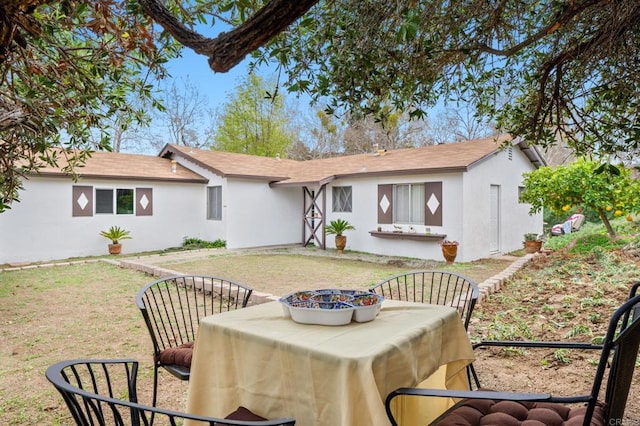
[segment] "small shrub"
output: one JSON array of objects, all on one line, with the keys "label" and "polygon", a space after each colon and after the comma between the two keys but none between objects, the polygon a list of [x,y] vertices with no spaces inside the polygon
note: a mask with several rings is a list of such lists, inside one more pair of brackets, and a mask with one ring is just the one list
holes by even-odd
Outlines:
[{"label": "small shrub", "polygon": [[189,238],[185,237],[183,241],[182,248],[189,250],[207,248],[222,248],[226,247],[226,241],[224,240],[218,239],[212,242],[196,238]]}]

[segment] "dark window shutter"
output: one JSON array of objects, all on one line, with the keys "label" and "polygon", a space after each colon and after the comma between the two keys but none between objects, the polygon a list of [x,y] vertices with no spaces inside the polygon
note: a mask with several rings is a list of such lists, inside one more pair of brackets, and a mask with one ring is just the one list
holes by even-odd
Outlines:
[{"label": "dark window shutter", "polygon": [[389,224],[393,223],[393,184],[386,184],[384,185],[378,185],[378,224]]},{"label": "dark window shutter", "polygon": [[153,197],[152,188],[136,188],[136,216],[152,216],[153,212]]},{"label": "dark window shutter", "polygon": [[75,217],[89,216],[93,216],[93,186],[72,186],[72,216]]},{"label": "dark window shutter", "polygon": [[427,182],[425,185],[425,226],[442,226],[442,182]]}]

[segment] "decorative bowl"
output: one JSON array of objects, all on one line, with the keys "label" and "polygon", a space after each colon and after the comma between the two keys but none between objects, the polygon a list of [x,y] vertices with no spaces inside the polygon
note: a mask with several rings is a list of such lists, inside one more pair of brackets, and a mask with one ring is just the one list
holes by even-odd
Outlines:
[{"label": "decorative bowl", "polygon": [[349,303],[353,299],[352,295],[341,293],[322,293],[314,295],[310,299],[316,301],[329,302],[344,302]]},{"label": "decorative bowl", "polygon": [[372,293],[368,293],[364,294],[360,294],[353,296],[353,299],[349,303],[355,307],[353,318],[354,322],[366,322],[374,320],[380,311],[381,309],[381,305],[384,299],[383,296]]},{"label": "decorative bowl", "polygon": [[353,305],[342,302],[299,301],[301,302],[293,302],[289,304],[289,310],[292,320],[298,323],[305,324],[328,325],[332,326],[343,325],[350,323],[355,309]]},{"label": "decorative bowl", "polygon": [[304,291],[300,291],[294,292],[280,298],[279,300],[282,304],[284,316],[289,318],[290,314],[289,305],[298,302],[307,301],[317,294],[315,291],[306,290]]}]

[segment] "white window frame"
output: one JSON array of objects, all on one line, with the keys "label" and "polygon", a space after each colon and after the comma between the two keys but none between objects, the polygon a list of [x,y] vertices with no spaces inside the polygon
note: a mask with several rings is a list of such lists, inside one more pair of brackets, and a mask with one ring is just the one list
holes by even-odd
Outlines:
[{"label": "white window frame", "polygon": [[352,212],[352,186],[332,186],[332,212]]},{"label": "white window frame", "polygon": [[425,187],[424,183],[410,183],[406,184],[394,184],[393,189],[393,217],[395,223],[418,225],[423,225],[425,222]]},{"label": "white window frame", "polygon": [[[136,205],[136,193],[135,188],[130,188],[122,187],[120,188],[95,188],[94,197],[94,210],[96,215],[101,214],[107,215],[105,214],[128,215],[135,215]],[[132,191],[132,212],[120,213],[118,211],[118,191],[122,190]],[[108,191],[111,195],[111,207],[110,211],[99,211],[99,193],[107,193]]]},{"label": "white window frame", "polygon": [[207,186],[207,220],[222,220],[222,185],[217,185],[215,186]]}]

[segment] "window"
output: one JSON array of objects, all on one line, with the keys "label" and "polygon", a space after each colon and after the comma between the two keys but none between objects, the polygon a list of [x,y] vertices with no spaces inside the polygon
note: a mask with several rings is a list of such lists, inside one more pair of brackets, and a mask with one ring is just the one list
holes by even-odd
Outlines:
[{"label": "window", "polygon": [[96,204],[96,208],[95,210],[96,214],[102,213],[113,214],[113,189],[96,189],[95,194]]},{"label": "window", "polygon": [[220,186],[207,187],[207,220],[222,220],[222,187]]},{"label": "window", "polygon": [[96,214],[113,214],[115,209],[116,214],[134,214],[134,189],[115,189],[115,201],[114,198],[114,189],[96,189],[95,193],[96,207]]},{"label": "window", "polygon": [[116,214],[134,214],[134,193],[133,189],[116,189]]},{"label": "window", "polygon": [[524,186],[518,186],[518,202],[521,203],[525,203],[522,200],[522,193],[524,192],[525,188]]},{"label": "window", "polygon": [[394,222],[410,224],[425,224],[425,192],[424,184],[398,184],[394,186],[394,195],[393,214]]},{"label": "window", "polygon": [[334,186],[332,189],[333,212],[352,212],[352,186]]}]

